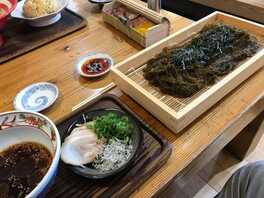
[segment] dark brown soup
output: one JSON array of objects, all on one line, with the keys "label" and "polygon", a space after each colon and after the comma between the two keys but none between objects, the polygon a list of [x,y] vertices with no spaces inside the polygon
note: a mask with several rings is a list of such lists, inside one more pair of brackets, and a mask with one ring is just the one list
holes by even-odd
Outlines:
[{"label": "dark brown soup", "polygon": [[51,164],[52,156],[48,149],[42,145],[37,143],[29,142],[18,144],[11,146],[2,152],[0,154],[0,198],[19,198],[24,197],[32,191],[37,185],[41,180],[48,170]]}]

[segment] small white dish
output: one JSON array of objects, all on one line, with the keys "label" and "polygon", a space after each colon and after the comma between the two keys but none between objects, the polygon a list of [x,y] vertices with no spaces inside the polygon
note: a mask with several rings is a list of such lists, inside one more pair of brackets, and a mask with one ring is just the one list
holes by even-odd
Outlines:
[{"label": "small white dish", "polygon": [[[109,72],[114,63],[113,59],[108,55],[103,53],[91,52],[87,54],[79,59],[77,64],[76,67],[77,71],[81,76],[86,77],[93,78],[102,76]],[[84,69],[84,64],[90,61],[94,60],[96,59],[104,59],[106,64],[107,64],[107,67],[101,67],[103,68],[102,71],[94,72],[85,72]]]},{"label": "small white dish", "polygon": [[41,82],[34,84],[30,85],[19,92],[16,96],[14,100],[14,108],[17,110],[24,111],[28,111],[39,112],[49,107],[55,102],[58,97],[59,93],[57,86],[51,83],[45,82]]},{"label": "small white dish", "polygon": [[99,4],[105,4],[110,3],[114,0],[88,0],[92,3]]},{"label": "small white dish", "polygon": [[58,0],[60,7],[56,12],[48,14],[48,15],[37,17],[32,18],[26,17],[23,14],[23,7],[26,0],[21,0],[23,1],[18,2],[17,6],[13,12],[11,14],[12,17],[25,20],[29,23],[28,24],[34,27],[42,27],[54,24],[55,23],[61,19],[61,12],[68,4],[69,0]]}]

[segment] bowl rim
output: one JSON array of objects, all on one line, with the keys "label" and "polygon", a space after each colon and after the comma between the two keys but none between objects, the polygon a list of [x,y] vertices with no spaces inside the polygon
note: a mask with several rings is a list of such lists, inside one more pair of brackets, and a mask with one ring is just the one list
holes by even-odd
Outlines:
[{"label": "bowl rim", "polygon": [[52,160],[52,162],[47,172],[35,188],[27,195],[26,196],[27,198],[36,197],[43,191],[48,184],[52,178],[53,175],[56,171],[58,167],[58,163],[60,159],[61,141],[59,132],[55,124],[46,116],[42,114],[37,112],[27,111],[14,111],[1,112],[0,115],[1,116],[8,114],[27,113],[35,115],[41,117],[47,121],[52,127],[54,130],[55,135],[56,139],[56,150]]},{"label": "bowl rim", "polygon": [[10,2],[10,0],[8,0],[11,4],[11,8],[7,10],[9,11],[4,13],[6,14],[2,15],[1,14],[0,20],[5,18],[6,17],[15,10],[18,2],[16,1],[18,0],[14,0],[14,3]]},{"label": "bowl rim", "polygon": [[89,0],[89,2],[96,4],[105,4],[110,3],[114,0],[106,0],[102,1],[94,0]]},{"label": "bowl rim", "polygon": [[[77,168],[81,168],[83,167],[71,165],[64,162],[63,163],[67,165],[73,172],[85,178],[94,179],[106,179],[120,173],[125,170],[130,166],[133,164],[133,160],[137,157],[141,149],[143,140],[143,132],[140,126],[140,123],[127,112],[121,109],[115,108],[98,108],[86,112],[81,115],[78,115],[78,117],[82,116],[84,114],[88,114],[105,111],[107,112],[108,111],[117,112],[121,113],[126,116],[134,122],[134,125],[138,128],[138,132],[139,140],[137,146],[134,150],[132,154],[132,156],[130,156],[127,162],[126,162],[120,167],[116,169],[110,170],[112,171],[105,171],[104,173],[97,175],[87,174],[83,174],[76,169]],[[74,120],[68,127],[66,133],[63,137],[65,139],[74,128],[73,124],[74,125],[75,125],[77,120]]]}]

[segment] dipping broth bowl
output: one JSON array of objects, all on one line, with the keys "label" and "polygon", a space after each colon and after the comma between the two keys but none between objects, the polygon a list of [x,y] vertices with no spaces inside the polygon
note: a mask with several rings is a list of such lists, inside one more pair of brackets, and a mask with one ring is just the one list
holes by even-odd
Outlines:
[{"label": "dipping broth bowl", "polygon": [[36,187],[25,197],[31,198],[40,197],[44,197],[50,187],[55,179],[57,172],[60,157],[61,143],[60,136],[58,131],[54,123],[50,119],[43,115],[39,113],[28,112],[22,111],[12,111],[10,112],[0,113],[0,151],[2,151],[13,145],[26,142],[33,142],[38,143],[46,147],[50,152],[52,156],[52,161],[50,166],[47,172]]}]

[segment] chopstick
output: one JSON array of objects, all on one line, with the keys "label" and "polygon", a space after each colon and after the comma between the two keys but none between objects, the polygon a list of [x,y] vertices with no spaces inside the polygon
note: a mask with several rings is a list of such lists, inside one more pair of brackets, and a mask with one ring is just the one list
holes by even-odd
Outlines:
[{"label": "chopstick", "polygon": [[72,112],[77,110],[86,106],[90,103],[95,99],[101,95],[105,93],[111,89],[115,87],[115,84],[113,83],[111,83],[108,85],[100,91],[97,93],[87,98],[78,104],[76,105],[72,108]]}]

